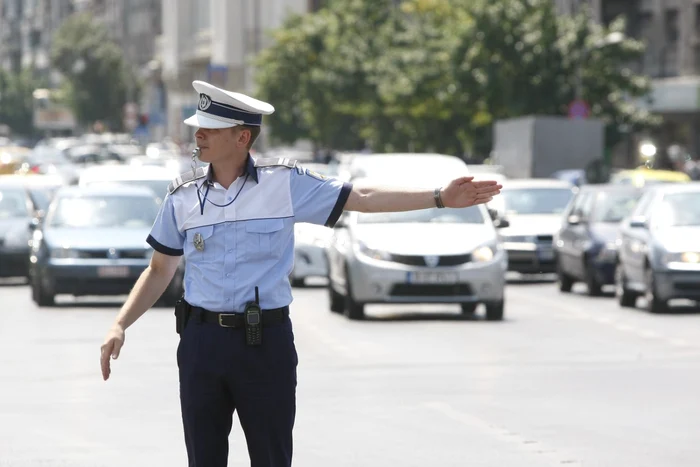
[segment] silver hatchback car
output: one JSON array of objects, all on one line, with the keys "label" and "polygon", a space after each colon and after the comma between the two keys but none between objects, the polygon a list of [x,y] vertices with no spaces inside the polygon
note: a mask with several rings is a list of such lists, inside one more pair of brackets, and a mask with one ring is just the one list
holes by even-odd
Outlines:
[{"label": "silver hatchback car", "polygon": [[507,258],[499,240],[494,224],[484,206],[459,209],[429,209],[409,212],[389,213],[345,212],[336,226],[328,252],[330,309],[335,312],[343,312],[349,319],[363,319],[365,303],[460,303],[464,314],[473,313],[479,303],[485,303],[487,320],[502,320],[504,312],[504,292]]}]

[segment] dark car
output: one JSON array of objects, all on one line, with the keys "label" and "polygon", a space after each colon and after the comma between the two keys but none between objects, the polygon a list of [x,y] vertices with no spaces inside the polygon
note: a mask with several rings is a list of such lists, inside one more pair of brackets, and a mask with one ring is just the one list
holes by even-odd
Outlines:
[{"label": "dark car", "polygon": [[622,307],[635,307],[637,296],[645,296],[649,311],[656,313],[666,311],[669,300],[680,299],[700,300],[700,182],[655,185],[646,192],[631,215],[622,224],[620,234],[621,241],[616,281],[618,301]]},{"label": "dark car", "polygon": [[614,284],[618,245],[617,241],[620,223],[633,209],[643,192],[633,186],[619,185],[584,185],[571,201],[564,214],[562,225],[554,240],[554,246],[559,287],[562,292],[569,292],[574,282],[581,281],[587,283],[589,295],[600,295],[602,286]]},{"label": "dark car", "polygon": [[[149,264],[153,251],[145,241],[160,207],[157,197],[147,188],[112,185],[101,187],[67,187],[58,191],[40,228],[35,231],[32,244],[30,278],[33,300],[40,306],[52,306],[57,294],[86,295],[120,295],[129,293],[139,276]],[[161,300],[161,304],[173,304],[181,295],[182,277],[177,273]]]}]

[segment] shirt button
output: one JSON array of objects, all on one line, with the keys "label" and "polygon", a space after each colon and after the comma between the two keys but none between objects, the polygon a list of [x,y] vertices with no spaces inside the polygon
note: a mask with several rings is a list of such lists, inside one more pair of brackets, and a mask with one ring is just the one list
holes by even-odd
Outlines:
[{"label": "shirt button", "polygon": [[231,199],[233,198],[229,196],[227,199],[229,201],[233,200]]},{"label": "shirt button", "polygon": [[230,277],[230,273],[228,273],[227,272],[226,277]]},{"label": "shirt button", "polygon": [[233,249],[229,249],[228,252],[228,253],[232,253],[233,251]]}]

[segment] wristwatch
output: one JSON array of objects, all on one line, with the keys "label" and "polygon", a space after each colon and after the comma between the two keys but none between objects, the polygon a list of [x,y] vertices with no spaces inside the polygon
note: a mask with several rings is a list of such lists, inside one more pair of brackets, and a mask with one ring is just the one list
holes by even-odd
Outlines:
[{"label": "wristwatch", "polygon": [[439,187],[434,189],[434,198],[437,208],[445,208],[445,207],[442,201],[440,193],[441,191],[441,187]]}]

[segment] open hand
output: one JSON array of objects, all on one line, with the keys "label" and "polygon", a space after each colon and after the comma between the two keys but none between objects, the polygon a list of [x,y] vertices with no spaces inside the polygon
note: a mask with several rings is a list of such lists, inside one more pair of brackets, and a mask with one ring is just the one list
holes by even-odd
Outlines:
[{"label": "open hand", "polygon": [[102,375],[105,382],[109,377],[111,372],[110,363],[110,358],[117,359],[125,339],[125,334],[123,328],[116,325],[110,329],[101,348],[101,356],[100,358]]},{"label": "open hand", "polygon": [[492,200],[494,196],[498,195],[502,186],[495,181],[473,181],[474,177],[462,177],[455,179],[447,186],[442,188],[440,196],[445,207],[456,208],[466,207],[486,203]]}]

